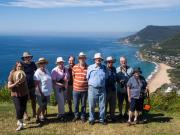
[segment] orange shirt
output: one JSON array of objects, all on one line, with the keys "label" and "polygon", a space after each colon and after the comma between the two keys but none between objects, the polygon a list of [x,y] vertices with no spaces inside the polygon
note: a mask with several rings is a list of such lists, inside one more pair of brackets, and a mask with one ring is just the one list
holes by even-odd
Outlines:
[{"label": "orange shirt", "polygon": [[86,78],[87,71],[87,67],[89,66],[85,65],[84,69],[82,66],[81,68],[79,64],[77,64],[73,67],[72,71],[73,77],[73,90],[78,91],[87,91],[88,89],[88,82]]}]

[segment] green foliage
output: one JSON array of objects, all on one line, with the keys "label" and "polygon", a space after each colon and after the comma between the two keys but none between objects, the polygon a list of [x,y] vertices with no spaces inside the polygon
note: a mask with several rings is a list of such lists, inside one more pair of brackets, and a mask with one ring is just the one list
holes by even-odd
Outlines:
[{"label": "green foliage", "polygon": [[57,105],[57,103],[55,98],[54,89],[50,97],[50,105],[55,106]]},{"label": "green foliage", "polygon": [[180,110],[180,96],[178,96],[176,92],[165,93],[161,91],[164,91],[162,87],[161,89],[160,89],[156,92],[151,94],[151,101],[152,109],[158,111],[174,112],[179,112]]},{"label": "green foliage", "polygon": [[7,87],[8,86],[1,86],[0,89],[0,102],[10,102],[11,101],[11,97],[10,92]]},{"label": "green foliage", "polygon": [[176,68],[169,70],[170,75],[171,79],[171,82],[174,83],[180,88],[180,65],[176,66]]}]

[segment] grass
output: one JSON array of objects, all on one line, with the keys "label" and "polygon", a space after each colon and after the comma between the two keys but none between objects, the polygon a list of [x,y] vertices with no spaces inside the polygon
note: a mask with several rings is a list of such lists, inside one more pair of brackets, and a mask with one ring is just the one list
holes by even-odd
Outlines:
[{"label": "grass", "polygon": [[[0,134],[5,135],[15,135],[13,134],[22,135],[48,135],[52,134],[52,135],[56,134],[61,135],[111,135],[122,135],[120,134],[127,135],[133,134],[136,135],[142,134],[151,135],[169,135],[171,134],[176,135],[180,134],[180,121],[180,116],[179,112],[171,113],[166,112],[162,111],[157,111],[153,110],[149,115],[150,119],[149,123],[145,124],[134,125],[129,127],[126,123],[121,123],[119,122],[115,123],[111,123],[105,126],[98,124],[98,123],[93,126],[90,126],[87,121],[84,125],[79,121],[75,123],[70,120],[68,122],[64,123],[60,123],[56,118],[57,107],[55,106],[48,106],[48,120],[42,127],[38,127],[35,123],[35,119],[31,119],[31,120],[27,122],[26,121],[27,125],[23,131],[19,132],[15,132],[16,125],[15,112],[14,107],[12,103],[2,103],[1,101],[0,106]],[[30,106],[28,102],[28,109],[30,113]]]},{"label": "grass", "polygon": [[[57,106],[52,106],[54,103],[54,99],[52,96],[50,106],[48,106],[48,119],[46,123],[41,127],[40,127],[35,123],[35,119],[31,119],[30,121],[26,121],[27,126],[20,132],[15,131],[16,127],[16,123],[15,112],[14,106],[11,100],[10,101],[9,93],[6,88],[0,90],[0,129],[0,135],[54,135],[58,134],[59,135],[132,135],[130,134],[139,135],[180,135],[180,98],[177,94],[173,93],[165,95],[160,90],[155,93],[151,95],[151,101],[152,109],[149,114],[149,121],[147,124],[143,124],[133,125],[129,127],[126,123],[122,123],[120,120],[115,123],[109,123],[108,125],[104,126],[97,123],[93,126],[89,126],[88,122],[82,125],[81,121],[75,122],[77,123],[72,122],[73,117],[69,117],[68,122],[64,123],[59,122],[56,118]],[[31,112],[30,103],[28,103],[28,111],[32,116]],[[66,104],[66,113],[68,110]]]}]

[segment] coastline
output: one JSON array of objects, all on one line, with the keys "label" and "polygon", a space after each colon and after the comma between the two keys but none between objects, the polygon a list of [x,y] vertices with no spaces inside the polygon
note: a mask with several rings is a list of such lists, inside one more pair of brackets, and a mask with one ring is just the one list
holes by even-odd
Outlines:
[{"label": "coastline", "polygon": [[143,61],[147,61],[152,63],[156,65],[154,71],[151,72],[151,73],[146,79],[148,83],[148,86],[150,93],[154,92],[164,84],[169,84],[171,83],[169,75],[170,74],[166,71],[173,68],[163,63],[158,63],[153,61],[149,61],[144,58],[143,57],[142,53],[141,52],[137,52],[140,54],[138,55],[141,60]]}]

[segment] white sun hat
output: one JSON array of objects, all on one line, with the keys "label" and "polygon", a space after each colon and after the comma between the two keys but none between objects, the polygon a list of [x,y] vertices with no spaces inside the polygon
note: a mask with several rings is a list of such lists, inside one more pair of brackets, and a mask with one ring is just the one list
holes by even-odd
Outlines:
[{"label": "white sun hat", "polygon": [[56,63],[63,62],[65,62],[63,58],[64,57],[58,57],[56,61]]},{"label": "white sun hat", "polygon": [[95,53],[94,58],[94,59],[98,59],[98,58],[103,60],[103,58],[101,54],[102,53]]},{"label": "white sun hat", "polygon": [[79,54],[79,58],[86,57],[86,54],[84,52],[80,52]]},{"label": "white sun hat", "polygon": [[106,62],[111,61],[113,61],[114,64],[116,60],[111,56],[110,56],[106,58]]}]

